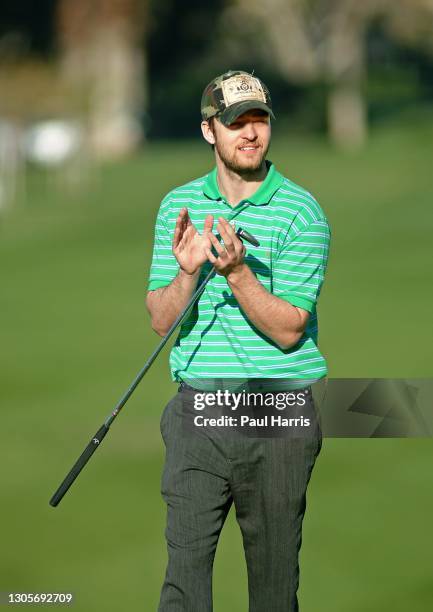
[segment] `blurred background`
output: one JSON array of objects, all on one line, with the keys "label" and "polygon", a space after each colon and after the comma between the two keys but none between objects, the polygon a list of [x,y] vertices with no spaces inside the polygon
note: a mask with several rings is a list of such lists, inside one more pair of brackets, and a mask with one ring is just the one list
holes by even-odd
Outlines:
[{"label": "blurred background", "polygon": [[[52,494],[158,342],[144,305],[156,213],[161,199],[170,189],[208,172],[213,166],[212,152],[200,138],[200,95],[211,78],[229,69],[253,70],[270,87],[276,116],[269,157],[283,174],[313,192],[325,211],[332,229],[332,247],[326,281],[319,302],[319,345],[328,360],[330,377],[429,378],[433,371],[432,279],[433,9],[432,0],[225,0],[180,2],[175,0],[17,0],[0,6],[0,102],[1,428],[2,473],[0,591],[73,592],[78,611],[156,610],[166,562],[164,533],[165,509],[159,491],[164,449],[158,426],[161,411],[176,389],[169,376],[167,349],[137,389],[104,442],[57,509],[47,505]],[[433,606],[433,580],[430,527],[433,504],[431,491],[432,439],[329,439],[325,440],[310,483],[301,554],[300,608],[305,612],[428,612]],[[215,611],[239,612],[247,609],[247,580],[240,533],[232,509],[222,534],[215,562],[214,595]]]}]

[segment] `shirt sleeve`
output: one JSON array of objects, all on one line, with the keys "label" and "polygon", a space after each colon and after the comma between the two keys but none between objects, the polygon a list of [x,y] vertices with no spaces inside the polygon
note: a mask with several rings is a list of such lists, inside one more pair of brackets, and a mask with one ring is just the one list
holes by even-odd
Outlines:
[{"label": "shirt sleeve", "polygon": [[328,260],[331,234],[329,225],[326,219],[314,221],[299,229],[295,228],[288,232],[287,237],[278,254],[273,271],[273,294],[311,313],[315,307],[323,284]]},{"label": "shirt sleeve", "polygon": [[174,279],[178,272],[179,267],[176,259],[172,252],[172,236],[168,226],[167,217],[167,213],[169,205],[169,201],[163,200],[158,212],[155,227],[153,253],[148,282],[148,291],[154,290],[168,285]]}]

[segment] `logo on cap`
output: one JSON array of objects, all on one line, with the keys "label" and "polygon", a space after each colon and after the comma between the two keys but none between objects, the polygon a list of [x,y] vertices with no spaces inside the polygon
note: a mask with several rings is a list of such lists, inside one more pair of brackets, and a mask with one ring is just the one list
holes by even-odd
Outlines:
[{"label": "logo on cap", "polygon": [[227,107],[238,102],[249,100],[258,100],[266,103],[266,97],[261,84],[258,79],[249,75],[242,74],[234,76],[221,82],[221,87],[226,108]]}]

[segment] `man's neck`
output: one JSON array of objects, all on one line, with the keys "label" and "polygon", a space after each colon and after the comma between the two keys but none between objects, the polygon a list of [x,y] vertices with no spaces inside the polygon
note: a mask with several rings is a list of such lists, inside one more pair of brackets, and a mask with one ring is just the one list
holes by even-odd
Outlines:
[{"label": "man's neck", "polygon": [[268,170],[266,162],[264,160],[261,168],[254,173],[243,174],[229,170],[220,159],[216,158],[217,172],[217,181],[220,192],[226,199],[229,204],[234,207],[241,201],[247,199],[255,193],[266,177]]}]

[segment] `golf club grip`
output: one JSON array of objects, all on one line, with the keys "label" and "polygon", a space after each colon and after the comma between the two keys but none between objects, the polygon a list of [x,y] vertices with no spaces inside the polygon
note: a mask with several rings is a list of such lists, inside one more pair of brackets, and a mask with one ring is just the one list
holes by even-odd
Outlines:
[{"label": "golf club grip", "polygon": [[102,441],[109,429],[104,423],[93,437],[68,474],[52,497],[49,503],[53,507],[57,506],[72,484],[88,461]]},{"label": "golf club grip", "polygon": [[241,228],[239,228],[236,233],[240,238],[247,241],[251,244],[256,247],[260,246],[260,242],[251,234],[245,230]]}]

